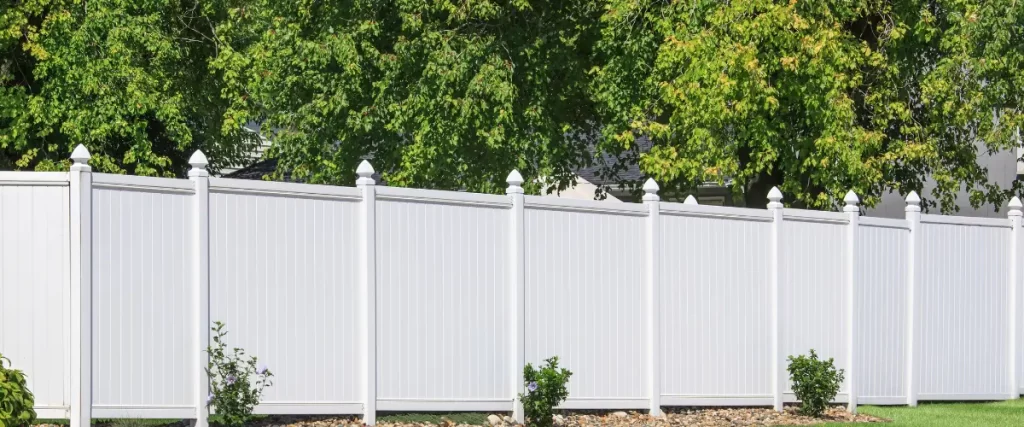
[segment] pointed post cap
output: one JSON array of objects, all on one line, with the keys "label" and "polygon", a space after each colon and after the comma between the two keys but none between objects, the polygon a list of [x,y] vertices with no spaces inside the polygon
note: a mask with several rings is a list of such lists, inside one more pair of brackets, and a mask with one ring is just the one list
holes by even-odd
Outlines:
[{"label": "pointed post cap", "polygon": [[769,202],[767,207],[770,209],[781,209],[783,206],[781,202],[783,198],[782,192],[774,185],[770,190],[767,196]]},{"label": "pointed post cap", "polygon": [[642,188],[645,193],[643,197],[643,201],[657,201],[661,199],[656,193],[661,189],[653,178],[649,178],[644,184]]},{"label": "pointed post cap", "polygon": [[696,198],[692,195],[688,195],[685,199],[683,203],[685,205],[697,205],[699,204]]},{"label": "pointed post cap", "polygon": [[90,161],[91,156],[87,148],[83,144],[79,144],[73,151],[70,156],[72,162],[71,171],[91,171],[91,168],[88,164],[89,159]]},{"label": "pointed post cap", "polygon": [[907,205],[905,208],[905,212],[920,212],[921,210],[920,206],[921,200],[919,196],[916,192],[912,190],[906,197],[905,200]]},{"label": "pointed post cap", "polygon": [[844,208],[844,212],[858,212],[859,214],[859,209],[858,205],[860,201],[858,197],[854,191],[850,190],[846,194],[843,200],[844,200],[845,204]]},{"label": "pointed post cap", "polygon": [[1022,216],[1021,208],[1024,206],[1018,196],[1014,196],[1010,201],[1008,205],[1009,209],[1008,216],[1013,217],[1018,217]]},{"label": "pointed post cap", "polygon": [[506,182],[511,186],[520,186],[524,181],[522,175],[516,170],[512,170],[506,178]]},{"label": "pointed post cap", "polygon": [[375,181],[372,177],[375,171],[369,161],[364,159],[358,166],[356,172],[357,176],[359,177],[356,182],[358,186],[375,185]]},{"label": "pointed post cap", "polygon": [[189,159],[189,164],[192,166],[188,173],[188,177],[198,177],[209,176],[208,171],[205,169],[208,165],[208,160],[204,153],[200,150],[196,150]]}]

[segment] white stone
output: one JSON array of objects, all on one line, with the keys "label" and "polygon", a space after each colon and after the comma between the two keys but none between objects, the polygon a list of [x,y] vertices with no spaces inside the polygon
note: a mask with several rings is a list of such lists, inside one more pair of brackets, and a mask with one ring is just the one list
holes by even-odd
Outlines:
[{"label": "white stone", "polygon": [[613,416],[623,418],[628,417],[628,415],[626,412],[622,411],[617,411],[612,414]]},{"label": "white stone", "polygon": [[502,424],[503,422],[502,418],[500,416],[493,414],[492,414],[487,417],[488,423],[492,426],[497,426]]},{"label": "white stone", "polygon": [[559,425],[563,425],[565,421],[564,417],[561,415],[557,414],[553,416],[553,418],[554,424]]}]

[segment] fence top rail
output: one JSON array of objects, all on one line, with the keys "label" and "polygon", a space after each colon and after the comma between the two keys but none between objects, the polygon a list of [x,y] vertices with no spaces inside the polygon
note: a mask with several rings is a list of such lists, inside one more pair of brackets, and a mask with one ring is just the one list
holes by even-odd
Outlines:
[{"label": "fence top rail", "polygon": [[637,216],[645,216],[649,213],[647,206],[637,203],[629,203],[591,200],[571,199],[557,197],[525,195],[525,209],[538,209],[596,213],[602,213]]},{"label": "fence top rail", "polygon": [[191,181],[182,179],[113,174],[99,173],[93,173],[92,183],[94,187],[101,188],[149,192],[194,193],[194,187]]},{"label": "fence top rail", "polygon": [[420,189],[381,186],[376,189],[377,198],[383,200],[441,204],[503,208],[509,208],[512,202],[508,196],[477,193]]},{"label": "fence top rail", "polygon": [[1010,221],[1005,218],[992,218],[974,217],[952,216],[929,214],[921,214],[920,223],[935,224],[958,225],[1006,228],[1010,228]]},{"label": "fence top rail", "polygon": [[783,208],[783,214],[784,220],[792,220],[806,222],[845,224],[850,223],[846,213],[838,212],[831,212],[789,208]]},{"label": "fence top rail", "polygon": [[859,225],[872,227],[887,228],[894,228],[898,229],[909,230],[909,223],[903,219],[899,219],[875,217],[861,216],[859,219]]},{"label": "fence top rail", "polygon": [[285,197],[321,199],[329,199],[358,200],[362,198],[359,188],[338,186],[283,182],[224,178],[210,178],[210,191],[218,193],[246,194]]},{"label": "fence top rail", "polygon": [[705,205],[689,205],[681,203],[665,202],[660,203],[661,213],[666,215],[700,217],[732,219],[739,220],[767,222],[771,222],[773,218],[772,212],[764,209],[758,209],[734,207]]},{"label": "fence top rail", "polygon": [[65,186],[69,185],[67,172],[58,172],[0,171],[0,185],[9,186]]}]

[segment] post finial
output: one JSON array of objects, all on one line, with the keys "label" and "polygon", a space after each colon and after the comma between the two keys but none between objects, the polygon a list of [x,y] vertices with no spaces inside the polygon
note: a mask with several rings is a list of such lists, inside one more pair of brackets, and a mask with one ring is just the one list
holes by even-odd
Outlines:
[{"label": "post finial", "polygon": [[356,182],[357,186],[375,185],[375,181],[372,177],[375,172],[374,168],[372,166],[368,160],[364,159],[358,166],[356,172],[357,176],[359,177]]},{"label": "post finial", "polygon": [[189,170],[188,174],[189,178],[193,177],[210,176],[206,168],[208,165],[208,160],[204,153],[200,150],[196,150],[188,161],[192,168]]},{"label": "post finial", "polygon": [[1009,209],[1008,216],[1013,217],[1019,217],[1024,215],[1021,210],[1024,205],[1021,201],[1019,197],[1015,196],[1010,200],[1008,205]]},{"label": "post finial", "polygon": [[685,199],[683,203],[685,205],[697,205],[699,204],[696,198],[692,195],[688,195]]},{"label": "post finial", "polygon": [[79,144],[73,151],[70,156],[72,163],[71,171],[90,171],[91,167],[88,165],[91,155],[87,148],[83,144]]},{"label": "post finial", "polygon": [[846,194],[844,198],[845,205],[843,209],[845,213],[846,212],[859,212],[859,208],[858,205],[860,201],[858,197],[854,191],[850,190]]},{"label": "post finial", "polygon": [[775,185],[770,190],[767,196],[769,200],[768,207],[770,209],[778,209],[783,207],[782,203],[783,195],[781,191]]},{"label": "post finial", "polygon": [[524,181],[523,177],[518,171],[514,169],[509,174],[506,179],[508,186],[506,190],[506,194],[522,194],[525,192],[521,186]]},{"label": "post finial", "polygon": [[656,193],[661,189],[653,178],[649,178],[644,184],[642,188],[645,193],[643,197],[643,201],[657,201],[661,199]]},{"label": "post finial", "polygon": [[920,206],[921,200],[919,196],[916,192],[912,190],[906,197],[905,201],[907,205],[905,208],[905,212],[920,212],[921,210]]}]

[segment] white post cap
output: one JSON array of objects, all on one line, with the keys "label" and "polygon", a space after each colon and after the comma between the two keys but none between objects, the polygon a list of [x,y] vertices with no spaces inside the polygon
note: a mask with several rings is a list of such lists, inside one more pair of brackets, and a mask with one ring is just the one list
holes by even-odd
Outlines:
[{"label": "white post cap", "polygon": [[516,170],[512,170],[509,174],[506,179],[508,186],[506,190],[506,194],[524,194],[524,191],[521,185],[524,181],[522,175]]},{"label": "white post cap", "polygon": [[646,202],[649,201],[659,201],[660,197],[656,193],[661,189],[653,178],[649,178],[644,184],[642,188],[645,193],[642,199]]},{"label": "white post cap", "polygon": [[91,155],[87,148],[83,144],[79,144],[73,151],[70,156],[73,163],[71,167],[71,171],[90,171],[92,168],[88,165]]},{"label": "white post cap", "polygon": [[905,208],[905,212],[920,212],[921,210],[920,206],[921,200],[917,193],[915,191],[911,191],[906,197],[905,201],[907,205]]},{"label": "white post cap", "polygon": [[860,201],[858,197],[854,191],[850,190],[846,194],[844,198],[845,205],[843,211],[846,212],[859,212],[859,208],[858,205]]},{"label": "white post cap", "polygon": [[210,176],[206,168],[208,165],[208,160],[204,153],[200,150],[196,150],[189,159],[189,163],[192,167],[188,173],[188,177],[197,177]]},{"label": "white post cap", "polygon": [[683,203],[685,205],[697,205],[699,204],[696,198],[692,195],[688,195],[685,199]]},{"label": "white post cap", "polygon": [[781,191],[775,186],[773,186],[766,197],[769,199],[768,208],[771,209],[778,209],[783,207],[782,203],[783,195]]},{"label": "white post cap", "polygon": [[372,166],[368,161],[368,160],[363,159],[357,168],[356,172],[358,177],[359,177],[356,182],[357,186],[375,185],[375,180],[371,177],[375,172]]},{"label": "white post cap", "polygon": [[1023,205],[1019,197],[1015,196],[1010,200],[1008,205],[1010,209],[1008,212],[1008,216],[1013,217],[1018,217],[1022,216],[1022,211],[1021,209]]}]

